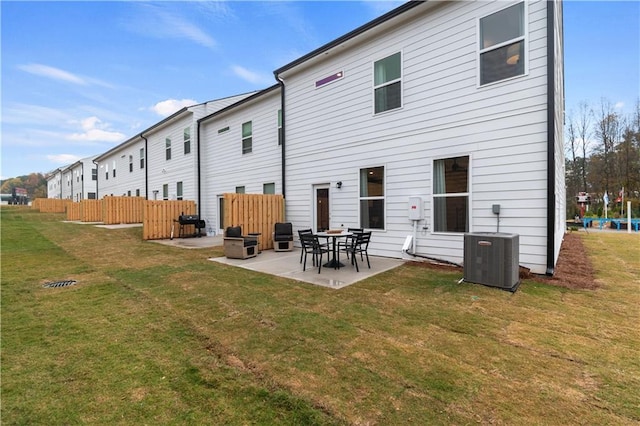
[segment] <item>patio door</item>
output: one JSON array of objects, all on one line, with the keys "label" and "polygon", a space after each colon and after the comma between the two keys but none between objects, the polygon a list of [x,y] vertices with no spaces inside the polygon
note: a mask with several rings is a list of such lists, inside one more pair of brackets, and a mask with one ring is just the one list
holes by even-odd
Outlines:
[{"label": "patio door", "polygon": [[324,184],[322,185],[314,185],[314,227],[316,232],[328,230],[330,225],[330,209],[329,184]]}]

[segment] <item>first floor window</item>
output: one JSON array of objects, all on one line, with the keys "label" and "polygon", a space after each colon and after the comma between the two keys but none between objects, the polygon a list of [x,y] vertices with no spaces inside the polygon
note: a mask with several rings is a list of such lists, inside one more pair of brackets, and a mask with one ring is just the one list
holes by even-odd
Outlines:
[{"label": "first floor window", "polygon": [[168,184],[164,184],[163,187],[163,200],[168,200],[169,198],[169,186]]},{"label": "first floor window", "polygon": [[360,227],[370,229],[385,229],[385,192],[384,167],[373,167],[371,168],[365,168],[360,170]]},{"label": "first floor window", "polygon": [[140,189],[136,189],[136,196],[140,196]]},{"label": "first floor window", "polygon": [[469,231],[469,168],[470,162],[468,155],[435,160],[433,164],[433,232],[452,232],[463,233]]},{"label": "first floor window", "polygon": [[402,107],[402,85],[401,80],[402,76],[401,53],[399,52],[380,60],[374,62],[374,111],[376,114],[386,111]]},{"label": "first floor window", "polygon": [[95,192],[88,192],[87,194],[87,198],[90,199],[96,199],[96,195]]},{"label": "first floor window", "polygon": [[263,194],[275,194],[275,183],[266,183],[264,184],[263,185]]},{"label": "first floor window", "polygon": [[242,124],[242,154],[251,153],[252,151],[252,122],[250,121]]},{"label": "first floor window", "polygon": [[246,193],[245,192],[245,186],[236,186],[235,191],[235,193],[242,194]]},{"label": "first floor window", "polygon": [[131,196],[131,192],[129,189],[127,192],[127,196],[131,197],[129,196]]},{"label": "first floor window", "polygon": [[183,182],[177,182],[176,187],[176,192],[177,200],[182,200],[183,198]]}]

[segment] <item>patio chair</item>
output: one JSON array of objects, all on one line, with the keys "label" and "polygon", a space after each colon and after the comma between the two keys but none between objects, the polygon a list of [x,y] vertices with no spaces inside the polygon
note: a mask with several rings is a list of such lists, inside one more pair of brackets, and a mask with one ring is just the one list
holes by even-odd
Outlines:
[{"label": "patio chair", "polygon": [[224,235],[223,242],[224,255],[228,258],[237,259],[245,259],[257,256],[258,252],[258,239],[254,236],[243,236],[241,226],[234,227],[227,227]]},{"label": "patio chair", "polygon": [[[356,271],[359,272],[357,257],[358,252],[363,262],[366,255],[367,264],[370,270],[370,264],[368,254],[368,247],[371,237],[371,231],[368,232],[356,233],[351,240],[351,244],[342,251],[346,251],[348,258],[351,253],[351,263],[356,266]],[[338,251],[338,263],[339,261],[339,257],[340,251]]]},{"label": "patio chair", "polygon": [[273,238],[274,244],[274,251],[278,252],[285,251],[293,251],[293,232],[291,223],[275,223],[274,228]]},{"label": "patio chair", "polygon": [[304,256],[303,271],[305,271],[306,267],[307,255],[311,253],[314,265],[317,263],[318,269],[318,273],[322,272],[321,271],[322,265],[322,258],[325,253],[327,254],[327,261],[329,261],[329,255],[331,251],[328,246],[328,244],[320,243],[318,236],[311,234],[301,234],[301,240],[303,247],[304,253],[303,251]]},{"label": "patio chair", "polygon": [[[355,234],[364,232],[364,228],[348,228],[347,231],[353,233],[354,235],[346,237],[346,238],[341,241],[337,241],[337,250],[340,251],[340,250],[345,251],[348,246],[351,245],[352,240],[355,239],[356,235]],[[348,251],[347,253],[347,258],[348,256]]]},{"label": "patio chair", "polygon": [[306,250],[304,243],[303,236],[304,235],[312,235],[313,233],[312,229],[305,229],[301,230],[298,230],[298,233],[301,245],[301,250],[300,263],[302,263],[304,254],[305,254]]}]

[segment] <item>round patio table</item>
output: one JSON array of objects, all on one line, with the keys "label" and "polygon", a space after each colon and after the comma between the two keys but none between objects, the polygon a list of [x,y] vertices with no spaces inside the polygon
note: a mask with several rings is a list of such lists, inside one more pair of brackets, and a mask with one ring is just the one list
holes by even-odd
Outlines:
[{"label": "round patio table", "polygon": [[337,261],[337,252],[336,248],[337,246],[336,242],[338,238],[345,238],[353,235],[353,232],[343,231],[339,233],[331,232],[320,232],[316,233],[316,236],[329,239],[332,238],[332,259],[322,266],[337,269],[346,265],[342,263]]}]

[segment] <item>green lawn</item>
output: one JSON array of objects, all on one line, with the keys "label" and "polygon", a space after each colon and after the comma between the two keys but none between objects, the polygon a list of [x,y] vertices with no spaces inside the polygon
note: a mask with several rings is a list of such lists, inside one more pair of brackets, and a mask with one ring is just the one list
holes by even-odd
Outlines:
[{"label": "green lawn", "polygon": [[[206,258],[222,255],[221,249],[188,250],[141,241],[141,228],[112,230],[62,222],[64,215],[44,214],[22,207],[1,208],[1,322],[2,424],[379,424],[637,424],[640,420],[640,236],[636,233],[591,233],[583,237],[602,285],[596,290],[572,290],[525,280],[515,294],[478,285],[456,283],[461,275],[406,265],[337,291],[211,262]],[[76,279],[78,284],[64,288],[42,288],[43,282]]]}]

